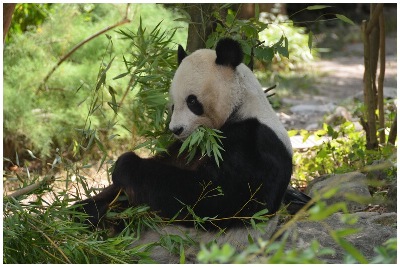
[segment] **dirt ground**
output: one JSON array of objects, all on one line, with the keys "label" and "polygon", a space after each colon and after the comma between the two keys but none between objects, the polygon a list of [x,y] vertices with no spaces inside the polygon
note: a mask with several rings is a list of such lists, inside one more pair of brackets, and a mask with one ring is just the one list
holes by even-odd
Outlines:
[{"label": "dirt ground", "polygon": [[[351,107],[355,99],[363,101],[363,77],[364,71],[363,44],[360,42],[345,45],[341,51],[337,51],[328,59],[324,59],[318,60],[310,64],[310,72],[317,72],[321,74],[313,85],[316,89],[309,93],[293,94],[286,96],[281,100],[285,104],[291,106],[289,111],[281,114],[281,119],[284,123],[287,129],[305,129],[309,130],[318,129],[326,116],[334,112],[338,106],[346,108]],[[386,59],[385,70],[384,91],[385,97],[397,99],[397,36],[390,36],[386,38]]]}]

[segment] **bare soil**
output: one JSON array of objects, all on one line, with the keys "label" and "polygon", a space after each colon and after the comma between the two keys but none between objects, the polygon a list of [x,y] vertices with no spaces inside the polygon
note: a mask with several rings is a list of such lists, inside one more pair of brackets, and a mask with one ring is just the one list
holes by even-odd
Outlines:
[{"label": "bare soil", "polygon": [[[292,107],[291,111],[286,110],[281,114],[281,118],[287,129],[304,129],[313,130],[320,126],[327,116],[335,111],[338,105],[348,109],[354,104],[354,99],[363,100],[363,79],[364,71],[363,44],[360,42],[345,45],[341,51],[337,51],[328,59],[321,59],[310,64],[309,71],[313,73],[320,73],[313,86],[313,90],[299,94],[294,93],[282,99],[283,103]],[[386,57],[384,86],[386,97],[397,98],[397,36],[390,36],[386,38]],[[292,108],[300,105],[308,107],[308,112],[297,112]],[[313,107],[314,105],[314,111],[309,111]]]}]

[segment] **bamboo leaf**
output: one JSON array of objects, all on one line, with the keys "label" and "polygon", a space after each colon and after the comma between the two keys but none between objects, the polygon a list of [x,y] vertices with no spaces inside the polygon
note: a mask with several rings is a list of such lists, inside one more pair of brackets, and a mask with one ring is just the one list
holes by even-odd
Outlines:
[{"label": "bamboo leaf", "polygon": [[355,25],[355,24],[352,20],[345,16],[341,14],[335,14],[336,17],[346,23],[353,25]]},{"label": "bamboo leaf", "polygon": [[37,158],[33,153],[31,150],[27,149],[26,149],[28,153],[33,159],[37,159]]},{"label": "bamboo leaf", "polygon": [[313,6],[309,6],[305,9],[310,10],[318,10],[328,8],[332,6],[326,5],[311,5]]},{"label": "bamboo leaf", "polygon": [[113,80],[115,80],[125,77],[125,76],[130,74],[131,73],[128,72],[120,74],[113,78]]},{"label": "bamboo leaf", "polygon": [[362,255],[360,251],[356,249],[353,245],[344,239],[342,238],[334,238],[339,245],[347,252],[353,257],[360,263],[363,264],[367,264],[368,262],[368,260]]},{"label": "bamboo leaf", "polygon": [[253,217],[259,217],[267,214],[268,213],[268,209],[264,209],[254,214]]},{"label": "bamboo leaf", "polygon": [[313,40],[313,32],[310,30],[308,34],[308,47],[310,50],[310,54],[311,52]]},{"label": "bamboo leaf", "polygon": [[347,212],[347,208],[346,203],[342,202],[339,202],[332,205],[328,206],[323,209],[319,210],[320,211],[312,214],[311,215],[309,219],[312,221],[319,221],[325,219],[334,213],[339,211],[342,210],[343,212]]}]

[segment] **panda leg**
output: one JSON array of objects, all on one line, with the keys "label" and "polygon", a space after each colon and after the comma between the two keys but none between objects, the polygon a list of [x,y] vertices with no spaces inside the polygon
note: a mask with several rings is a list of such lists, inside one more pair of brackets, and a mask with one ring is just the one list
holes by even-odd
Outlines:
[{"label": "panda leg", "polygon": [[75,203],[74,206],[77,205],[76,210],[84,213],[88,214],[88,218],[84,222],[96,227],[97,227],[100,221],[104,216],[108,210],[110,205],[118,196],[121,190],[120,188],[112,184],[111,185],[102,190],[99,194],[91,198],[81,201]]},{"label": "panda leg", "polygon": [[307,195],[294,188],[289,185],[285,193],[284,197],[282,201],[286,207],[287,210],[289,214],[293,215],[295,214],[301,209],[309,202],[311,201],[311,198]]}]

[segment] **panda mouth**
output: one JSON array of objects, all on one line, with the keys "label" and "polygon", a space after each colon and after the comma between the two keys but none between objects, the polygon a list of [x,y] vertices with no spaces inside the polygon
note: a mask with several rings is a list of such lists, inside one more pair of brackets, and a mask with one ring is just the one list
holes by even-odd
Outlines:
[{"label": "panda mouth", "polygon": [[181,141],[185,141],[190,135],[191,134],[187,134],[175,135],[174,133],[174,137],[179,140]]}]

